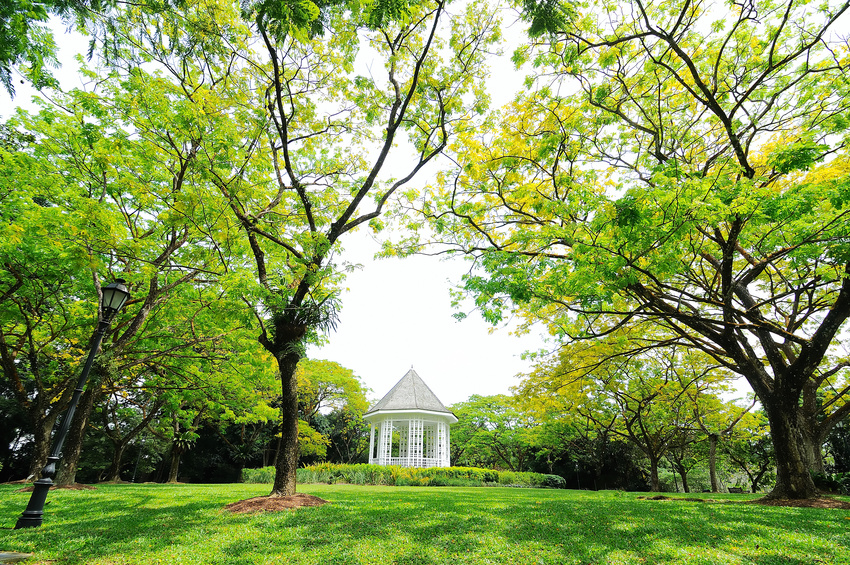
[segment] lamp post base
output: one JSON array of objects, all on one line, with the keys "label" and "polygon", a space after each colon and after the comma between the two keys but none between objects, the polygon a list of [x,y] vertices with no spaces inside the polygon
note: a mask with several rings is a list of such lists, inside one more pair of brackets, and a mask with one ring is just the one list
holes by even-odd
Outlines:
[{"label": "lamp post base", "polygon": [[19,518],[14,529],[18,529],[41,526],[43,520],[44,508],[47,495],[53,483],[50,478],[43,478],[34,482],[33,488],[33,492],[27,507]]}]

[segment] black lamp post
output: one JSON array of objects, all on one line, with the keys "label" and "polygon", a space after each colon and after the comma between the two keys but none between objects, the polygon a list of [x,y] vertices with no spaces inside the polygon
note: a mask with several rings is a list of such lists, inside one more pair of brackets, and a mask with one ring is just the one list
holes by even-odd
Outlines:
[{"label": "black lamp post", "polygon": [[52,478],[56,472],[56,465],[60,458],[62,448],[79,400],[82,394],[94,359],[100,347],[101,342],[115,315],[124,305],[130,296],[123,279],[117,279],[102,289],[103,299],[101,306],[101,317],[93,337],[90,351],[68,409],[61,422],[61,426],[55,437],[53,448],[39,479],[35,481],[32,494],[26,509],[16,523],[15,529],[31,527],[39,527],[42,523],[43,510],[48,492],[53,483]]}]

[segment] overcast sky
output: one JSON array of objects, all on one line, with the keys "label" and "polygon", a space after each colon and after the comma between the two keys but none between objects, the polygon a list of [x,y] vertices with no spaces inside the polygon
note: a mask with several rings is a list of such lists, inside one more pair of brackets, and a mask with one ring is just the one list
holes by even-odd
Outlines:
[{"label": "overcast sky", "polygon": [[[378,247],[364,231],[342,238],[346,251],[342,259],[364,265],[362,269],[348,276],[337,331],[329,335],[329,343],[321,348],[308,348],[309,357],[334,361],[353,370],[372,391],[372,400],[379,400],[412,366],[445,405],[463,401],[473,394],[487,395],[509,393],[509,388],[518,383],[517,374],[531,370],[529,363],[521,359],[522,352],[543,348],[543,339],[540,335],[512,336],[508,328],[493,329],[474,312],[461,322],[454,319],[449,290],[452,283],[457,283],[468,266],[462,259],[447,261],[434,257],[376,260],[371,258]],[[56,74],[64,88],[81,87],[81,82],[75,71],[74,53],[86,51],[87,43],[82,36],[65,33],[61,23],[55,28],[60,49],[59,56],[62,66]],[[506,102],[520,82],[506,57],[494,67],[492,89],[496,103]],[[4,89],[0,88],[0,116],[6,120],[18,104],[33,110],[31,99],[36,93],[26,84],[18,83],[16,97],[12,101]],[[413,186],[421,186],[429,179],[417,176]]]},{"label": "overcast sky", "polygon": [[350,275],[345,286],[349,289],[342,297],[343,306],[337,331],[329,336],[329,344],[321,348],[308,349],[310,357],[335,361],[355,371],[372,390],[374,399],[382,397],[412,366],[443,403],[448,405],[463,401],[473,394],[486,395],[508,393],[510,387],[518,383],[516,375],[530,369],[529,363],[521,359],[522,352],[543,347],[541,335],[513,336],[509,327],[493,328],[473,312],[465,320],[455,321],[448,288],[469,268],[461,258],[448,261],[422,256],[400,259],[372,260],[367,236],[356,235],[356,249],[346,257],[362,263],[365,268]]}]

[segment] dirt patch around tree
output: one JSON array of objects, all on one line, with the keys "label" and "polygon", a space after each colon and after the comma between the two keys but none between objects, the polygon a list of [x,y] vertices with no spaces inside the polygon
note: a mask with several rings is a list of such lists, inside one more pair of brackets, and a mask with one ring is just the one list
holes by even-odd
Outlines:
[{"label": "dirt patch around tree", "polygon": [[811,508],[840,509],[846,510],[850,510],[850,502],[843,501],[828,497],[819,497],[819,498],[796,500],[788,499],[768,499],[764,498],[745,502],[743,503],[770,506],[800,507]]},{"label": "dirt patch around tree", "polygon": [[[96,487],[89,485],[79,483],[75,483],[70,485],[57,486],[55,485],[51,486],[49,490],[54,490],[58,489],[67,490],[96,490]],[[16,492],[32,492],[34,488],[33,486],[29,486],[19,490]]]},{"label": "dirt patch around tree", "polygon": [[279,496],[261,496],[239,501],[226,505],[225,509],[231,512],[241,513],[272,512],[295,509],[303,507],[311,507],[320,506],[328,503],[328,501],[312,495],[297,493],[293,495],[285,497]]},{"label": "dirt patch around tree", "polygon": [[811,508],[834,509],[850,510],[850,502],[843,501],[828,497],[822,497],[810,499],[792,500],[794,499],[772,499],[764,498],[748,501],[723,500],[711,499],[670,497],[662,495],[654,496],[640,496],[636,498],[643,500],[664,501],[682,501],[712,503],[749,504],[771,506],[800,507]]}]

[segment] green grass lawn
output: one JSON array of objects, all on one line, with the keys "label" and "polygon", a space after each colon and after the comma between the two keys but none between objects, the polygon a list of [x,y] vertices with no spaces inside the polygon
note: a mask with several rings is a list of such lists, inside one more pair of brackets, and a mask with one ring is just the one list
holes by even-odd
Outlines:
[{"label": "green grass lawn", "polygon": [[[27,563],[150,564],[162,563],[257,564],[616,564],[850,564],[850,511],[732,504],[638,500],[635,493],[500,488],[392,487],[337,485],[302,485],[298,491],[319,496],[333,503],[321,507],[251,515],[235,515],[222,510],[225,504],[269,492],[269,485],[102,485],[93,491],[51,491],[42,528],[12,530],[30,495],[13,485],[0,485],[0,551],[33,552]],[[732,500],[748,500],[749,495],[720,495]]]}]

